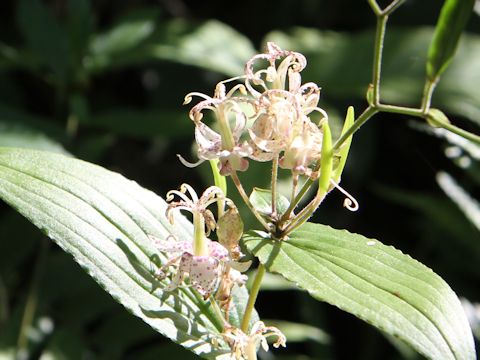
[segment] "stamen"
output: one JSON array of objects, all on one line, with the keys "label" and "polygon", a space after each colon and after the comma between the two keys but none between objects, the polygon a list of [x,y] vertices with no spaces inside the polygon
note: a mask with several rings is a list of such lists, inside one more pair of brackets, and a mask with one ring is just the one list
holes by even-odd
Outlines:
[{"label": "stamen", "polygon": [[212,100],[212,98],[211,97],[199,92],[192,92],[190,93],[189,93],[185,96],[183,105],[189,104],[192,100],[194,96],[197,96],[206,100]]},{"label": "stamen", "polygon": [[196,204],[199,200],[199,199],[195,191],[192,186],[186,183],[183,183],[180,187],[180,191],[185,194],[188,192],[194,204]]},{"label": "stamen", "polygon": [[331,179],[330,180],[330,181],[335,188],[336,188],[344,194],[347,198],[345,198],[343,205],[344,207],[353,212],[358,210],[359,208],[359,204],[357,200],[350,194],[337,183]]}]

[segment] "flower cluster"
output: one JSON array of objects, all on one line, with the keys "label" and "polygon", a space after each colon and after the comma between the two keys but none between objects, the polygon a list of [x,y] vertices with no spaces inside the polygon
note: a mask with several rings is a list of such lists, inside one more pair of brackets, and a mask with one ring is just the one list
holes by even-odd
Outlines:
[{"label": "flower cluster", "polygon": [[[221,175],[228,175],[236,171],[245,171],[248,167],[250,159],[263,162],[278,159],[280,167],[291,170],[295,174],[315,177],[314,165],[320,158],[323,135],[320,124],[328,119],[326,112],[318,107],[320,88],[314,83],[302,84],[300,72],[306,67],[306,59],[301,53],[283,50],[270,41],[267,45],[267,52],[253,56],[246,64],[245,75],[217,83],[213,98],[195,91],[184,98],[187,105],[195,95],[204,99],[191,109],[189,116],[195,124],[195,137],[198,148],[199,161],[218,159]],[[212,110],[215,120],[214,124],[211,128],[202,121],[204,110]],[[230,82],[244,80],[227,91],[226,84]],[[311,118],[314,113],[320,114],[319,121],[315,123]],[[181,157],[183,163],[190,166],[198,164],[189,164]]]}]

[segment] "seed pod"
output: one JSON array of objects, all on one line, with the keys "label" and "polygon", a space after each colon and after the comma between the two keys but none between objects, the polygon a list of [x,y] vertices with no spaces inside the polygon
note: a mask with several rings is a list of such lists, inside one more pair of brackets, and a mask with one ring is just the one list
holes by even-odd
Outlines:
[{"label": "seed pod", "polygon": [[217,236],[220,243],[229,251],[231,256],[233,260],[238,260],[241,256],[239,245],[239,241],[242,236],[244,227],[243,222],[238,211],[236,207],[231,207],[218,219],[217,226]]}]

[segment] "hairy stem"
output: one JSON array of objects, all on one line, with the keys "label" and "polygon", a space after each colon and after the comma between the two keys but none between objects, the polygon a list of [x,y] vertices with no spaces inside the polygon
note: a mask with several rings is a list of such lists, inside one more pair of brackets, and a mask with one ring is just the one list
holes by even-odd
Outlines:
[{"label": "hairy stem", "polygon": [[277,180],[278,174],[278,163],[279,159],[278,155],[274,157],[272,165],[272,169],[271,188],[271,197],[272,195],[271,204],[271,212],[272,218],[275,218],[277,210],[276,203]]},{"label": "hairy stem", "polygon": [[234,170],[231,175],[231,177],[240,195],[245,203],[257,219],[267,231],[271,231],[271,227],[269,225],[263,218],[256,210],[253,205],[250,201],[248,196],[245,191],[236,172]]},{"label": "hairy stem", "polygon": [[458,127],[446,122],[438,121],[440,120],[430,118],[430,122],[441,128],[445,129],[462,137],[473,142],[478,145],[480,145],[480,136],[471,133]]},{"label": "hairy stem", "polygon": [[244,333],[248,333],[248,329],[251,317],[254,307],[260,288],[263,277],[265,273],[265,269],[264,265],[260,263],[255,276],[250,293],[243,318],[242,320],[241,329]]}]

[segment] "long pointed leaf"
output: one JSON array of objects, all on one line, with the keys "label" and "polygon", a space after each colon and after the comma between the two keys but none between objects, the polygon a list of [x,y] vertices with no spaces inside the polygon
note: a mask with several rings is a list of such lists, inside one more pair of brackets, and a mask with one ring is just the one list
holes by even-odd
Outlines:
[{"label": "long pointed leaf", "polygon": [[[166,204],[161,198],[120,175],[86,162],[51,153],[22,149],[0,148],[0,197],[35,224],[75,259],[101,286],[134,315],[139,317],[159,332],[190,350],[206,358],[227,358],[228,349],[225,344],[218,348],[213,349],[208,335],[219,335],[220,323],[207,303],[192,288],[182,288],[173,292],[161,291],[165,284],[156,280],[153,275],[155,257],[161,257],[146,235],[152,235],[163,238],[173,233],[180,240],[191,239],[192,225],[183,217],[178,217],[173,228],[165,218]],[[241,288],[234,302],[232,317],[236,321],[246,300],[246,290]]]},{"label": "long pointed leaf", "polygon": [[458,298],[445,282],[427,267],[390,246],[386,246],[377,241],[344,231],[336,230],[324,225],[308,223],[293,233],[287,241],[280,242],[260,237],[261,234],[251,233],[245,237],[245,244],[260,260],[269,271],[280,273],[287,279],[296,283],[317,299],[328,302],[401,339],[430,359],[475,359],[475,352],[471,330]]}]

